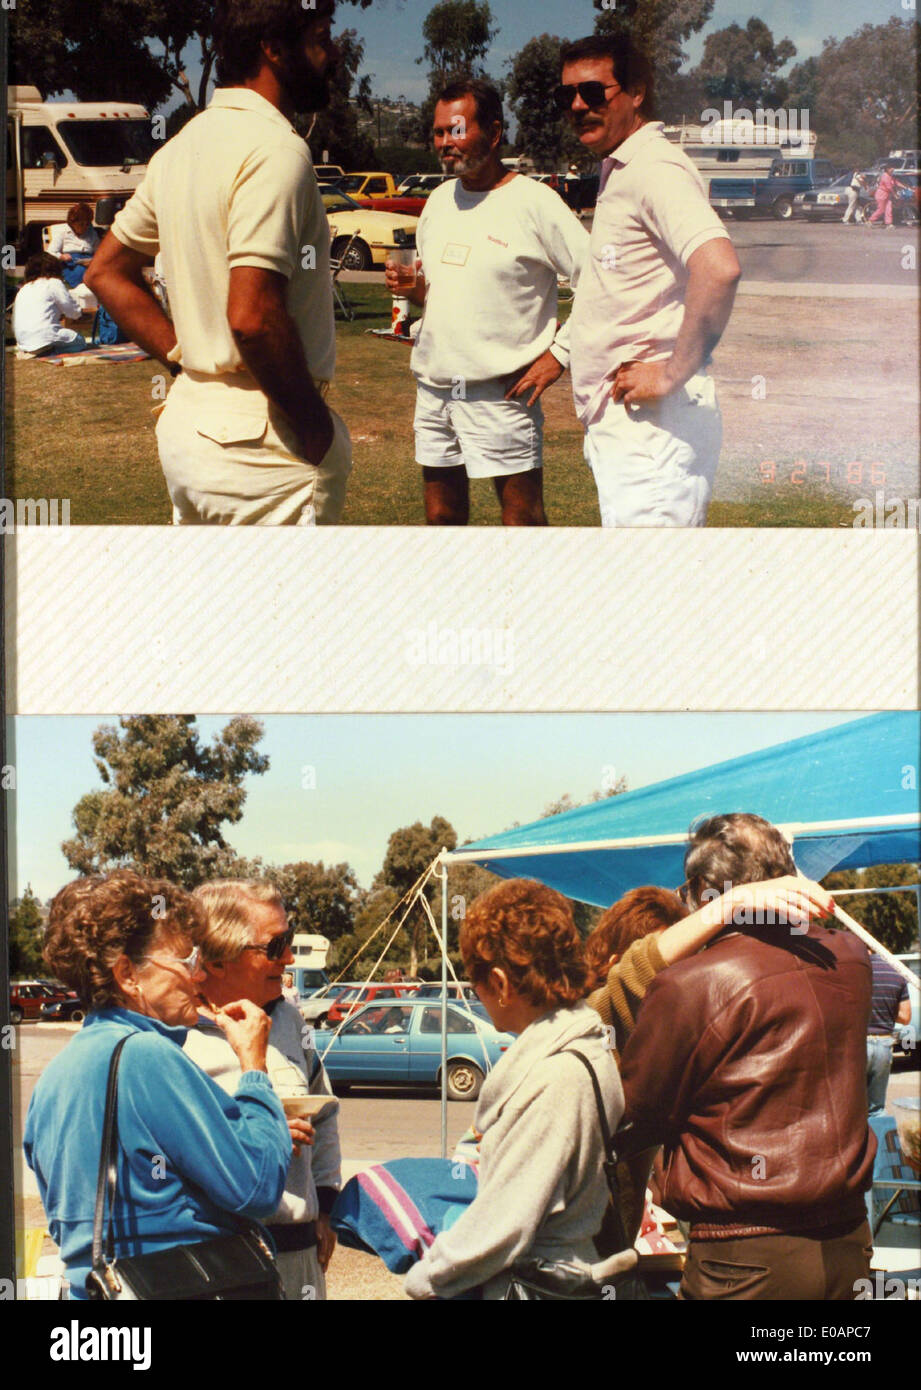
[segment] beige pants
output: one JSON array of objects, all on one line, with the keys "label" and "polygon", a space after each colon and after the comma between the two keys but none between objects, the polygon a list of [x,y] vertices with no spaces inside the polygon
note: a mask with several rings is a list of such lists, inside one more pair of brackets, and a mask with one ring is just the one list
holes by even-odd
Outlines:
[{"label": "beige pants", "polygon": [[173,507],[173,524],[274,525],[322,525],[338,523],[344,506],[347,479],[353,463],[348,429],[338,415],[331,411],[335,431],[332,446],[318,466],[307,461],[299,452],[295,433],[285,417],[247,376],[216,378],[183,372],[172,386],[156,427],[160,459]]}]

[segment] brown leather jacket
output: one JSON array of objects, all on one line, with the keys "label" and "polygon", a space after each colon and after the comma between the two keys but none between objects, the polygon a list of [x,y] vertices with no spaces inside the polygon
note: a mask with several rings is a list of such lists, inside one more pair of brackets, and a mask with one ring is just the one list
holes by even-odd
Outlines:
[{"label": "brown leather jacket", "polygon": [[811,925],[807,936],[775,926],[732,930],[696,956],[671,966],[652,982],[621,1060],[627,1112],[646,1139],[665,1143],[663,1207],[692,1224],[692,1239],[709,1240],[775,1232],[804,1232],[859,1222],[865,1211],[861,1194],[871,1185],[875,1142],[867,1123],[866,1036],[871,994],[871,971],[866,948],[851,934]]}]

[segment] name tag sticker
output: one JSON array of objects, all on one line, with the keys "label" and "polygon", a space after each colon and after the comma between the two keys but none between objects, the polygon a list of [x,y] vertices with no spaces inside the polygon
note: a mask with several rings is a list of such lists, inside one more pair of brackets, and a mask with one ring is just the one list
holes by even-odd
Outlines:
[{"label": "name tag sticker", "polygon": [[453,243],[449,243],[445,247],[442,259],[442,263],[453,265],[462,266],[466,264],[472,247]]}]

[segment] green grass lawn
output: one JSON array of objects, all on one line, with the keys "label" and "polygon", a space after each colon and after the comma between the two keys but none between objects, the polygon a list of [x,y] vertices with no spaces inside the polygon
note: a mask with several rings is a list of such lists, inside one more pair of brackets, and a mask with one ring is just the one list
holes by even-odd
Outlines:
[{"label": "green grass lawn", "polygon": [[[162,396],[162,367],[154,362],[126,365],[102,364],[56,367],[34,361],[17,361],[7,355],[8,419],[7,496],[70,499],[71,524],[167,524],[171,508],[158,463],[152,411]],[[357,311],[353,323],[337,319],[338,365],[331,401],[351,428],[355,461],[343,523],[354,525],[422,525],[421,473],[414,460],[412,427],[415,393],[407,345],[369,337],[366,330],[388,326],[392,300],[381,286],[349,285],[342,287]],[[545,395],[545,503],[552,526],[598,526],[599,516],[594,482],[582,457],[582,433],[573,414],[568,377]],[[709,518],[710,526],[851,526],[854,513],[849,496],[816,486],[761,488],[752,485],[745,496],[721,500],[719,479]],[[471,523],[499,525],[498,506],[490,480],[475,480],[471,487]],[[743,458],[728,434],[720,467],[726,476],[750,476],[762,453]]]}]

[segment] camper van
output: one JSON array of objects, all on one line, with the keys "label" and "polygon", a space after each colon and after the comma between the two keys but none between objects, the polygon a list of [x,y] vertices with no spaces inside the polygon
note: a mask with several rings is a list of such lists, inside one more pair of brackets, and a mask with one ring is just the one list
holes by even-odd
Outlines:
[{"label": "camper van", "polygon": [[293,937],[291,949],[295,959],[293,966],[289,967],[294,977],[295,986],[301,998],[309,998],[319,990],[328,986],[330,982],[325,969],[330,943],[324,936],[297,931]]},{"label": "camper van", "polygon": [[7,240],[17,246],[20,261],[42,248],[42,228],[66,220],[67,209],[76,202],[87,202],[94,210],[96,224],[106,227],[142,181],[151,156],[157,147],[150,115],[143,106],[122,102],[44,102],[38,89],[28,86],[7,87],[7,163],[6,188]]},{"label": "camper van", "polygon": [[689,123],[664,127],[664,134],[669,141],[679,146],[695,165],[704,179],[720,175],[737,175],[750,178],[767,177],[776,159],[813,159],[817,137],[805,121],[797,124],[796,113],[770,112],[757,115],[770,115],[776,119],[732,119],[712,120],[707,124]]}]

